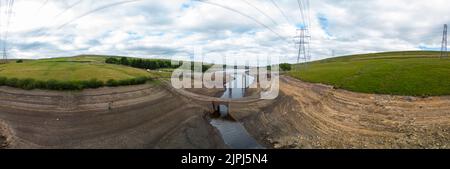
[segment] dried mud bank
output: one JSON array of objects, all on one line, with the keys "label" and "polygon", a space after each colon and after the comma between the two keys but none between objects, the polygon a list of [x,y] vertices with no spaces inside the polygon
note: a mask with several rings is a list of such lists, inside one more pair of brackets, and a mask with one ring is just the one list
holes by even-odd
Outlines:
[{"label": "dried mud bank", "polygon": [[[219,134],[209,123],[206,114],[207,104],[199,102],[194,102],[169,90],[165,87],[148,84],[147,85],[89,90],[85,90],[81,92],[60,92],[33,90],[27,91],[4,87],[0,87],[0,118],[2,122],[0,126],[0,144],[8,148],[133,148],[219,148],[226,148]],[[3,144],[5,139],[8,144]]]},{"label": "dried mud bank", "polygon": [[330,86],[307,83],[282,75],[280,85],[281,94],[277,99],[244,104],[232,104],[233,117],[243,122],[250,133],[262,142],[275,148],[450,148],[450,97],[439,97],[421,98],[381,95],[363,94],[334,89]]},{"label": "dried mud bank", "polygon": [[0,121],[0,149],[5,148],[7,148],[9,145],[11,141],[12,137],[11,137],[12,135],[10,130],[8,126],[2,121]]},{"label": "dried mud bank", "polygon": [[[176,90],[167,85],[149,85],[113,88],[106,88],[76,92],[27,91],[4,87],[0,87],[0,147],[15,148],[227,148],[217,130],[209,124],[207,112],[211,110],[210,96],[218,96],[223,90],[192,90],[188,93]],[[247,99],[229,103],[230,115],[235,119],[243,123],[250,134],[266,147],[281,148],[450,148],[450,97],[439,97],[421,98],[363,94],[334,89],[330,86],[306,83],[283,75],[280,82],[280,96],[274,100],[256,100],[259,90],[249,90]]]}]

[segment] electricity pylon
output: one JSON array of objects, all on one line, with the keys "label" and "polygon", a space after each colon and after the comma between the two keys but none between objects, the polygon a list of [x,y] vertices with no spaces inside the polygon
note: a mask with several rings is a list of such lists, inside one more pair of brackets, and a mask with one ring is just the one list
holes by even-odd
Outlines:
[{"label": "electricity pylon", "polygon": [[442,41],[441,52],[441,56],[440,56],[441,58],[446,57],[448,57],[447,42],[447,24],[444,25],[443,36]]},{"label": "electricity pylon", "polygon": [[295,38],[296,45],[298,45],[298,52],[297,63],[299,63],[302,61],[306,63],[310,60],[310,54],[309,49],[310,39],[309,30],[306,28],[300,28],[302,29],[297,29],[297,34],[298,34]]}]

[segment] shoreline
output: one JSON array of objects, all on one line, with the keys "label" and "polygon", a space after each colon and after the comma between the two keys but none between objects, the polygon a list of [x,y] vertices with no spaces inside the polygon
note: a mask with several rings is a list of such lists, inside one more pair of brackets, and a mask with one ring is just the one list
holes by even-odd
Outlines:
[{"label": "shoreline", "polygon": [[[175,90],[163,83],[162,85],[147,84],[143,85],[111,88],[89,89],[79,92],[66,92],[37,90],[29,91],[0,86],[0,117],[15,134],[11,148],[201,148],[227,148],[217,130],[209,124],[209,113],[212,103],[208,99],[223,93],[223,90],[191,90],[192,94]],[[250,90],[245,95],[252,99],[230,102],[230,116],[243,124],[251,136],[267,148],[450,148],[450,100],[449,96],[424,98],[416,97],[383,95],[356,93],[321,84],[308,83],[286,76],[280,76],[280,96],[274,100],[258,100],[250,96],[259,94],[257,90]]]}]

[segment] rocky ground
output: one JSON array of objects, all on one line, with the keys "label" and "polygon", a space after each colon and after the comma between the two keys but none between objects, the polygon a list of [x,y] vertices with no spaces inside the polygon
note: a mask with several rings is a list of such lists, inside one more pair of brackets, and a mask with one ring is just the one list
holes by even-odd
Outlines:
[{"label": "rocky ground", "polygon": [[450,148],[450,97],[439,97],[421,98],[381,95],[361,94],[340,90],[336,90],[329,86],[307,83],[291,78],[282,76],[280,85],[281,95],[276,100],[260,102],[249,105],[235,105],[234,116],[243,121],[250,132],[261,141],[276,148]]},{"label": "rocky ground", "polygon": [[[207,113],[208,109],[200,103],[190,101],[183,97],[179,96],[160,86],[147,84],[139,86],[86,90],[82,92],[72,92],[26,91],[3,87],[0,88],[0,118],[3,122],[0,129],[0,146],[10,148],[135,148],[197,148],[201,149],[214,148],[226,148],[218,132],[209,124]],[[6,125],[12,132],[5,132]]]},{"label": "rocky ground", "polygon": [[12,134],[11,134],[9,129],[7,125],[4,122],[0,121],[0,149],[8,147],[10,143]]},{"label": "rocky ground", "polygon": [[[207,100],[213,96],[220,96],[223,90],[192,89],[188,92],[177,92],[165,84],[148,84],[139,86],[112,88],[105,88],[80,92],[24,91],[0,86],[0,147],[7,148],[178,148],[227,148],[217,130],[209,124],[207,112],[211,111],[211,102]],[[450,97],[433,97],[425,98],[364,94],[335,89],[330,86],[307,83],[281,75],[280,88],[280,96],[274,100],[255,100],[260,90],[251,90],[246,94],[251,98],[230,103],[231,116],[244,124],[250,134],[268,148],[443,148],[450,148]]]}]

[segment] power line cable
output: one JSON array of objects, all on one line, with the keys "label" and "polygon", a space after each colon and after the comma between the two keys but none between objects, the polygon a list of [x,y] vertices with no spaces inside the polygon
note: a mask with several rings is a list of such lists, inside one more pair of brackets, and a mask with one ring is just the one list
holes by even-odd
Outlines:
[{"label": "power line cable", "polygon": [[302,2],[299,0],[297,0],[298,5],[300,12],[301,16],[300,20],[301,18],[301,23],[303,23],[302,27],[303,26],[306,26],[304,12],[303,8],[304,10]]},{"label": "power line cable", "polygon": [[[40,36],[46,36],[50,35],[50,31],[55,31],[59,30],[76,21],[94,13],[109,8],[116,6],[125,4],[139,1],[143,1],[141,0],[129,0],[127,1],[121,1],[112,3],[105,5],[99,7],[84,13],[76,17],[75,17],[68,21],[56,27],[56,29],[48,29],[43,32]],[[41,31],[42,33],[43,29],[41,29]]]},{"label": "power line cable", "polygon": [[[72,9],[78,5],[82,2],[82,0],[78,0],[78,1],[70,5],[64,9],[62,10],[50,20],[50,22],[54,22],[57,19],[62,15]],[[46,25],[48,24],[42,23],[42,27],[41,25],[40,27],[36,33],[37,34],[41,36],[42,36],[46,33],[43,33],[46,28]]]},{"label": "power line cable", "polygon": [[294,25],[287,15],[286,14],[279,6],[274,0],[270,0],[272,3],[279,11],[283,16],[288,23]]},{"label": "power line cable", "polygon": [[310,0],[306,0],[307,7],[308,23],[309,28],[310,30],[312,26],[311,19],[311,11],[310,4]]},{"label": "power line cable", "polygon": [[129,3],[140,1],[143,1],[141,0],[129,0],[127,1],[121,1],[104,5],[100,7],[94,9],[76,17],[65,23],[58,26],[56,30],[58,30],[68,25],[69,24],[74,22],[80,19],[89,15],[105,9],[112,7]]},{"label": "power line cable", "polygon": [[310,32],[312,28],[311,18],[310,1],[311,0],[306,0],[307,13],[308,25],[308,39],[309,43],[307,44],[308,52],[308,56],[309,60],[310,60],[312,56],[311,55],[311,45],[312,39],[311,32]]},{"label": "power line cable", "polygon": [[275,25],[279,25],[274,19],[263,11],[258,8],[257,7],[246,0],[243,0],[245,3],[257,10],[257,11],[265,16],[271,20]]},{"label": "power line cable", "polygon": [[219,7],[232,11],[245,17],[255,22],[264,27],[279,37],[279,39],[289,43],[291,42],[285,39],[288,39],[282,36],[271,28],[265,24],[254,18],[253,17],[246,14],[230,7],[223,5],[208,1],[209,0],[193,0],[195,1],[208,4]]},{"label": "power line cable", "polygon": [[59,13],[60,14],[58,14],[54,17],[57,18],[64,14],[73,8],[78,5],[82,2],[82,0],[78,0],[78,1],[74,3],[71,5],[70,5]]},{"label": "power line cable", "polygon": [[45,0],[37,10],[36,13],[37,14],[48,4],[49,0]]}]

